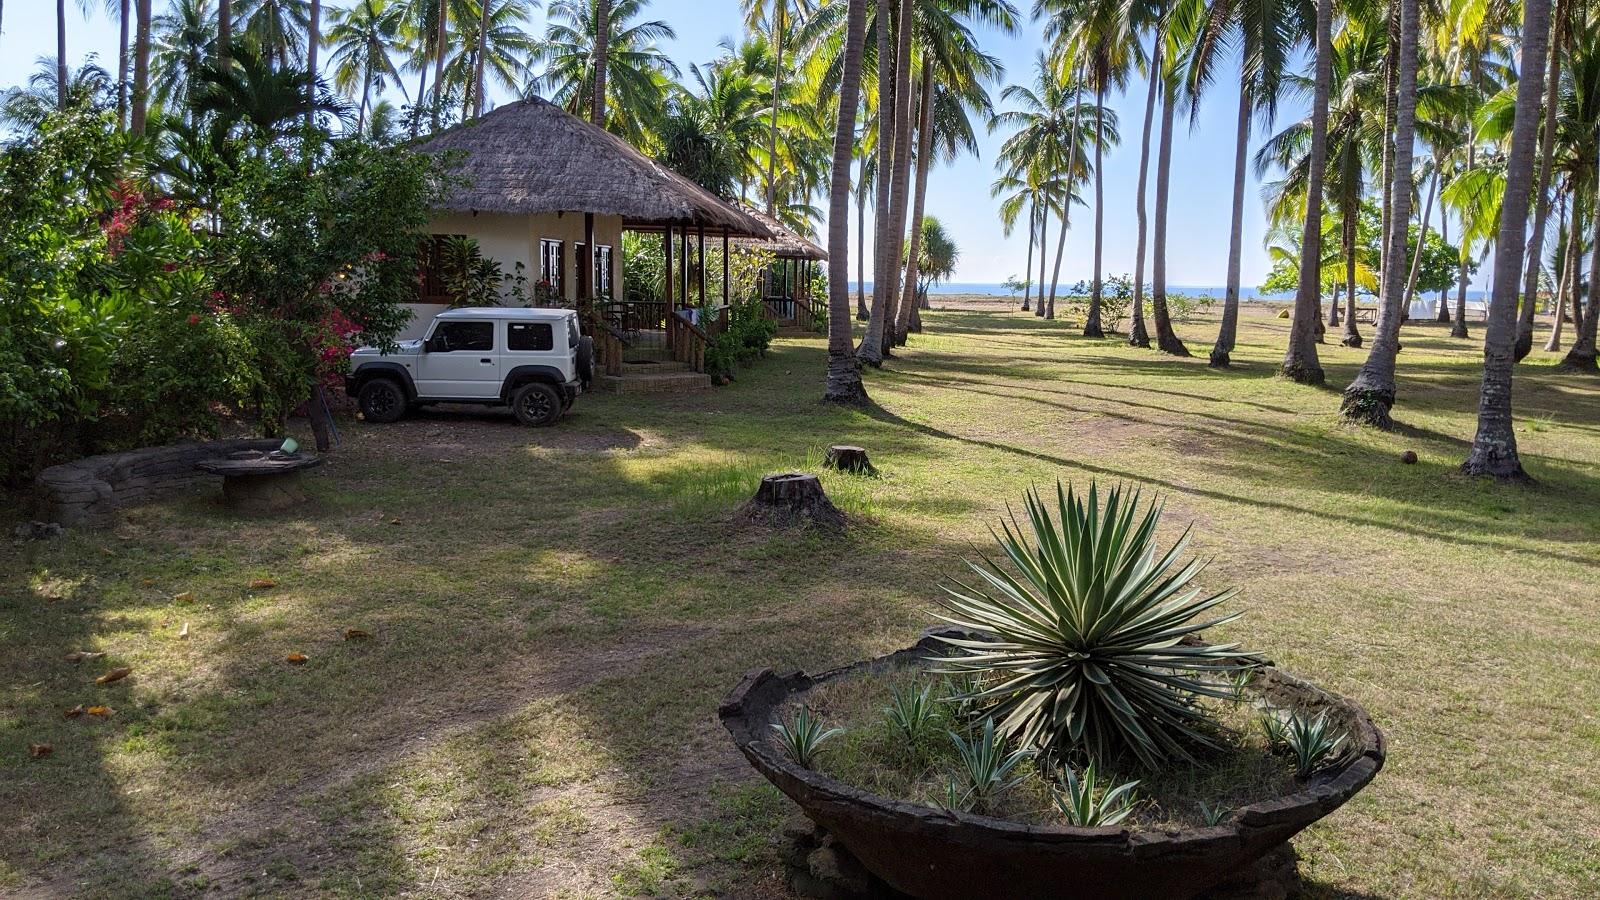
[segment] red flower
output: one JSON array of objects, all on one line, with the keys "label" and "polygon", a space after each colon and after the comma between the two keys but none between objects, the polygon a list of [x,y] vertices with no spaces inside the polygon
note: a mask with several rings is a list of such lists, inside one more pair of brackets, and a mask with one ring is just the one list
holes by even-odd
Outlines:
[{"label": "red flower", "polygon": [[196,313],[188,316],[187,323],[192,326],[201,323],[201,316]]}]

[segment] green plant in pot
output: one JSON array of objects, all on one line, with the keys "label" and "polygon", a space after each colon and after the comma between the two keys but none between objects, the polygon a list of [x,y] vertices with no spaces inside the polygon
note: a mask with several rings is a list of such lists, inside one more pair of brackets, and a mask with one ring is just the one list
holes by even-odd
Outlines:
[{"label": "green plant in pot", "polygon": [[1157,539],[1160,504],[1141,505],[1139,493],[1118,486],[1103,493],[1093,484],[1085,495],[1057,484],[1053,505],[1035,490],[1025,497],[1026,524],[1011,515],[995,536],[1006,563],[987,557],[967,564],[975,578],[948,582],[937,615],[972,634],[942,638],[954,653],[935,659],[935,671],[977,677],[976,686],[959,698],[982,706],[1001,734],[1036,752],[1045,766],[1061,766],[1073,759],[1105,760],[1130,755],[1147,768],[1193,759],[1196,749],[1218,747],[1200,697],[1234,698],[1226,677],[1254,664],[1235,645],[1205,642],[1200,633],[1237,617],[1217,611],[1236,591],[1208,592],[1193,583],[1206,564],[1197,558],[1182,561],[1189,544],[1189,532],[1163,551]]}]

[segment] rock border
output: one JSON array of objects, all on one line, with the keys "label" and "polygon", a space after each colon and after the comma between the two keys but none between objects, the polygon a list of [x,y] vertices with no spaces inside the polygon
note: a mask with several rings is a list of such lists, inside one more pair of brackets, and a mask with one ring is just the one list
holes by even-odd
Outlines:
[{"label": "rock border", "polygon": [[70,527],[101,527],[111,523],[118,508],[173,494],[214,477],[197,470],[196,464],[246,451],[271,451],[282,445],[282,439],[251,438],[185,443],[93,456],[46,468],[35,479],[38,517]]},{"label": "rock border", "polygon": [[1283,847],[1292,836],[1339,807],[1374,778],[1386,759],[1386,739],[1361,706],[1268,665],[1258,670],[1249,688],[1278,705],[1326,709],[1350,734],[1352,749],[1339,763],[1316,774],[1298,792],[1236,809],[1217,827],[1164,831],[1029,825],[995,818],[928,807],[874,795],[794,764],[769,738],[773,713],[787,700],[831,679],[889,670],[946,649],[934,635],[961,632],[935,628],[909,649],[812,676],[799,671],[782,676],[767,668],[749,673],[719,707],[719,716],[745,758],[873,874],[895,890],[928,900],[957,900],[991,897],[1000,889],[1009,898],[1058,898],[1064,885],[1074,885],[1074,896],[1113,898],[1195,898]]}]

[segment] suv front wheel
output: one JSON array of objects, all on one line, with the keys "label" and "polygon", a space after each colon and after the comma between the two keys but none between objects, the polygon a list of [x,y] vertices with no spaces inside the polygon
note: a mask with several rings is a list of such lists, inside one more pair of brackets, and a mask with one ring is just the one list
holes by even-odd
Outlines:
[{"label": "suv front wheel", "polygon": [[402,418],[407,411],[407,402],[404,391],[398,383],[390,378],[378,377],[368,380],[360,389],[357,397],[360,410],[367,421],[379,423],[392,423]]},{"label": "suv front wheel", "polygon": [[563,409],[561,394],[554,386],[541,382],[530,382],[515,389],[511,396],[511,408],[517,420],[523,424],[538,427],[550,426],[561,416]]}]

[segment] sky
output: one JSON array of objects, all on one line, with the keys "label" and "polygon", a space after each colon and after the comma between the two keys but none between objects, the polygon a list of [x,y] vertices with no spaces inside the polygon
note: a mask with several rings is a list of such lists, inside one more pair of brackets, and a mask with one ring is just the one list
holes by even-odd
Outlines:
[{"label": "sky", "polygon": [[[1236,107],[1235,73],[1223,72],[1193,119],[1179,115],[1172,158],[1168,264],[1168,284],[1183,286],[1220,286],[1226,279]],[[942,221],[962,252],[953,282],[994,283],[1024,272],[1027,250],[1025,225],[1006,238],[989,187],[995,178],[994,161],[1005,134],[980,134],[980,154],[934,170],[930,177],[926,210]],[[1104,270],[1107,276],[1133,272],[1136,242],[1135,194],[1146,82],[1136,76],[1125,91],[1107,99],[1118,118],[1123,144],[1107,150],[1104,166],[1105,216]],[[720,41],[741,33],[739,0],[650,0],[645,14],[671,24],[678,36],[662,47],[682,68],[716,58]],[[21,84],[37,68],[40,57],[55,57],[55,4],[47,0],[14,0],[5,4],[0,30],[0,88]],[[94,52],[103,67],[114,69],[118,29],[98,0],[88,0],[93,12],[86,20],[78,0],[68,2],[68,56],[74,66]],[[978,25],[979,44],[1005,64],[1007,83],[1029,83],[1036,55],[1042,48],[1043,24],[1029,22],[1012,37]],[[1265,226],[1259,184],[1252,170],[1246,190],[1242,282],[1247,290],[1259,284],[1271,267],[1262,243]],[[1063,284],[1092,275],[1093,207],[1076,209],[1062,267]],[[1278,126],[1305,114],[1294,102],[1280,109]],[[545,14],[535,12],[530,31],[542,34]],[[1150,197],[1153,214],[1154,151],[1152,147]],[[325,0],[325,6],[345,6],[347,0]],[[159,15],[167,0],[153,0]],[[1258,123],[1257,136],[1269,133]],[[1049,242],[1053,254],[1055,225]]]}]

